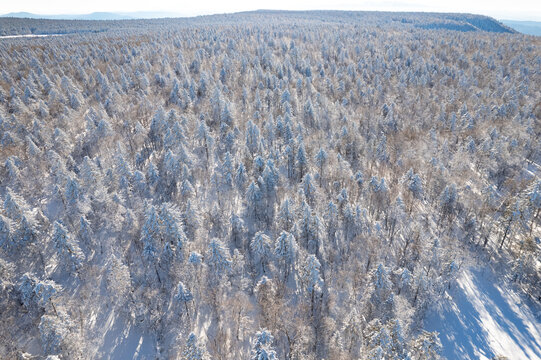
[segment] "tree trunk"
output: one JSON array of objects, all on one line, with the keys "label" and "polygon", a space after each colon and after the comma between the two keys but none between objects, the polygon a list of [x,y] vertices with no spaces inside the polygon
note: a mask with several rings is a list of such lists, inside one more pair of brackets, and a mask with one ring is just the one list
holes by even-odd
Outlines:
[{"label": "tree trunk", "polygon": [[500,244],[499,249],[501,250],[503,246],[507,236],[511,227],[512,218],[511,217],[507,225],[502,239]]},{"label": "tree trunk", "polygon": [[538,208],[535,216],[532,217],[532,221],[530,227],[530,236],[531,236],[533,231],[534,223],[537,217],[538,217],[541,210],[541,208]]}]

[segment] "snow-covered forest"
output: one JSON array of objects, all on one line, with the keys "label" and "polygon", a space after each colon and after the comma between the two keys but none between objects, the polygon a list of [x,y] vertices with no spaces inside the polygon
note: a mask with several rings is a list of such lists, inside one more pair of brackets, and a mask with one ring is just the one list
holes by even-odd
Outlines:
[{"label": "snow-covered forest", "polygon": [[[455,342],[462,348],[487,346],[478,358],[514,357],[505,351],[514,347],[495,347],[443,331],[451,309],[460,314],[459,289],[471,297],[484,288],[494,302],[497,294],[527,309],[507,331],[528,359],[541,359],[541,311],[541,38],[518,34],[492,19],[475,15],[436,14],[268,11],[179,19],[109,22],[0,19],[1,34],[66,34],[53,37],[0,39],[0,359],[440,359],[451,353],[466,360],[466,353],[446,351],[444,344]],[[490,312],[476,301],[468,312]]]}]

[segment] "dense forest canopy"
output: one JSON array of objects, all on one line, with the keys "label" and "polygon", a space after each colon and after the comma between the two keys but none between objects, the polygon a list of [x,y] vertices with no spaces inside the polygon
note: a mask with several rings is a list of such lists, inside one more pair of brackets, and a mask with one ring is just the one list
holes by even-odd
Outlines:
[{"label": "dense forest canopy", "polygon": [[0,19],[2,34],[72,33],[58,38],[0,39],[0,357],[82,359],[115,357],[115,336],[134,331],[151,341],[152,359],[439,359],[442,347],[437,333],[423,330],[426,309],[444,300],[462,270],[474,265],[493,266],[501,281],[536,302],[541,295],[540,243],[541,227],[541,38],[519,35],[490,18],[451,14],[316,12],[254,12],[196,18],[106,22]]}]

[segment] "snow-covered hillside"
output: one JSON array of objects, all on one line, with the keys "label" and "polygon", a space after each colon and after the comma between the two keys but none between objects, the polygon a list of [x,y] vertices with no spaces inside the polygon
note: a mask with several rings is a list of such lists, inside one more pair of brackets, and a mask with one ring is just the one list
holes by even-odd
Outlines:
[{"label": "snow-covered hillside", "polygon": [[[0,19],[0,34],[56,33],[64,36],[7,38],[0,39],[0,359],[144,359],[427,360],[504,355],[513,360],[540,356],[538,306],[541,278],[541,39],[513,33],[491,18],[458,14],[260,11],[182,19],[92,22]],[[475,269],[495,268],[494,274]]]}]

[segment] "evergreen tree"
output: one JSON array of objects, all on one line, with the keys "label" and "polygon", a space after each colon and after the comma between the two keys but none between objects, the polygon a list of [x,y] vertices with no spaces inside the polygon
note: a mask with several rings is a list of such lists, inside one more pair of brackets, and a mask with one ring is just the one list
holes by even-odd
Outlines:
[{"label": "evergreen tree", "polygon": [[[159,220],[161,228],[162,239],[171,246],[173,246],[178,255],[180,255],[186,241],[186,237],[182,228],[182,216],[180,210],[175,205],[168,203],[163,203],[161,209],[160,208]],[[156,225],[153,218],[149,218],[148,229],[152,232],[153,227]]]},{"label": "evergreen tree", "polygon": [[262,219],[264,214],[262,214],[263,208],[263,195],[258,184],[253,180],[248,187],[246,191],[246,199],[247,203],[246,205],[247,215],[252,218],[256,220]]},{"label": "evergreen tree", "polygon": [[291,228],[294,222],[295,217],[292,208],[291,201],[287,196],[282,202],[280,206],[278,217],[280,228],[286,231],[290,231]]},{"label": "evergreen tree", "polygon": [[72,263],[73,267],[78,268],[82,265],[82,261],[84,260],[84,255],[74,239],[71,238],[67,230],[63,224],[59,221],[55,221],[53,225],[53,231],[51,239],[59,255],[68,259]]},{"label": "evergreen tree", "polygon": [[315,307],[315,294],[322,291],[323,284],[323,280],[321,276],[321,265],[319,261],[314,254],[310,254],[306,260],[303,267],[302,278],[304,285],[304,289],[310,300],[311,309],[311,313],[313,316]]},{"label": "evergreen tree", "polygon": [[419,175],[415,174],[409,179],[408,188],[411,192],[415,198],[419,199],[422,197],[423,193],[422,181]]},{"label": "evergreen tree", "polygon": [[284,268],[284,277],[287,278],[288,274],[294,267],[297,249],[297,245],[294,236],[286,231],[282,231],[278,237],[275,242],[274,253],[276,257],[281,264]]},{"label": "evergreen tree", "polygon": [[193,296],[189,289],[181,282],[179,282],[177,286],[177,290],[175,296],[175,300],[179,302],[180,303],[184,303],[186,314],[189,314],[188,308],[188,304],[187,303],[193,300]]},{"label": "evergreen tree", "polygon": [[245,228],[243,219],[239,216],[235,214],[232,214],[230,219],[231,229],[231,238],[232,242],[237,248],[241,248],[243,243],[244,231]]},{"label": "evergreen tree", "polygon": [[0,214],[0,247],[8,247],[12,245],[13,238],[13,234],[15,230],[15,227],[13,223],[9,218],[5,217]]},{"label": "evergreen tree", "polygon": [[446,186],[442,193],[440,197],[440,204],[442,213],[442,217],[451,217],[454,213],[456,206],[458,196],[456,187],[455,183],[450,185]]},{"label": "evergreen tree", "polygon": [[250,244],[251,249],[255,255],[259,260],[261,264],[263,273],[265,273],[265,265],[268,261],[268,259],[271,253],[271,242],[270,237],[263,232],[259,230],[254,236]]},{"label": "evergreen tree", "polygon": [[196,234],[197,229],[201,226],[201,217],[197,208],[191,200],[186,203],[186,207],[183,216],[184,231],[188,240],[193,241],[195,240]]},{"label": "evergreen tree", "polygon": [[192,331],[189,335],[185,346],[181,356],[181,360],[204,360],[208,359],[207,353],[205,348],[200,344],[196,336]]},{"label": "evergreen tree", "polygon": [[230,270],[231,266],[231,261],[228,253],[229,251],[227,247],[218,239],[212,239],[209,244],[207,252],[206,261],[213,271],[215,275],[219,275]]},{"label": "evergreen tree", "polygon": [[80,216],[78,237],[86,244],[89,245],[91,241],[92,235],[92,231],[90,222],[83,216]]},{"label": "evergreen tree", "polygon": [[274,343],[274,338],[270,332],[270,331],[263,329],[256,333],[255,338],[252,343],[252,349],[250,359],[253,360],[274,360],[278,359],[277,355],[275,351],[272,346],[273,341]]},{"label": "evergreen tree", "polygon": [[246,146],[251,154],[255,155],[258,150],[259,144],[259,138],[260,132],[258,127],[250,120],[247,124],[246,135]]},{"label": "evergreen tree", "polygon": [[442,347],[441,343],[439,339],[439,334],[436,332],[428,332],[423,330],[419,336],[413,340],[412,345],[412,357],[416,359],[425,360],[436,360],[440,359]]},{"label": "evergreen tree", "polygon": [[235,174],[235,183],[238,189],[244,189],[244,188],[246,181],[246,170],[243,163],[239,163]]},{"label": "evergreen tree", "polygon": [[81,195],[80,192],[80,186],[77,180],[73,178],[71,178],[67,181],[66,186],[65,192],[66,202],[70,205],[74,205],[79,199]]},{"label": "evergreen tree", "polygon": [[308,165],[308,161],[305,149],[303,143],[301,143],[298,148],[297,153],[295,159],[298,173],[298,177],[299,181],[302,180],[307,170]]},{"label": "evergreen tree", "polygon": [[319,170],[319,183],[320,187],[322,184],[322,180],[324,176],[323,172],[324,166],[325,166],[327,162],[328,156],[327,152],[322,148],[321,147],[315,157],[316,165],[318,166]]},{"label": "evergreen tree", "polygon": [[307,173],[303,178],[302,187],[304,194],[309,204],[313,204],[315,201],[316,189],[313,183],[311,174]]},{"label": "evergreen tree", "polygon": [[8,217],[15,221],[19,221],[22,219],[24,210],[26,209],[26,205],[24,199],[18,195],[9,188],[7,188],[4,203],[4,209]]},{"label": "evergreen tree", "polygon": [[57,354],[62,350],[65,340],[69,333],[69,328],[71,325],[71,320],[68,315],[63,312],[55,315],[46,314],[42,316],[38,327],[39,329],[42,347],[45,354]]}]

